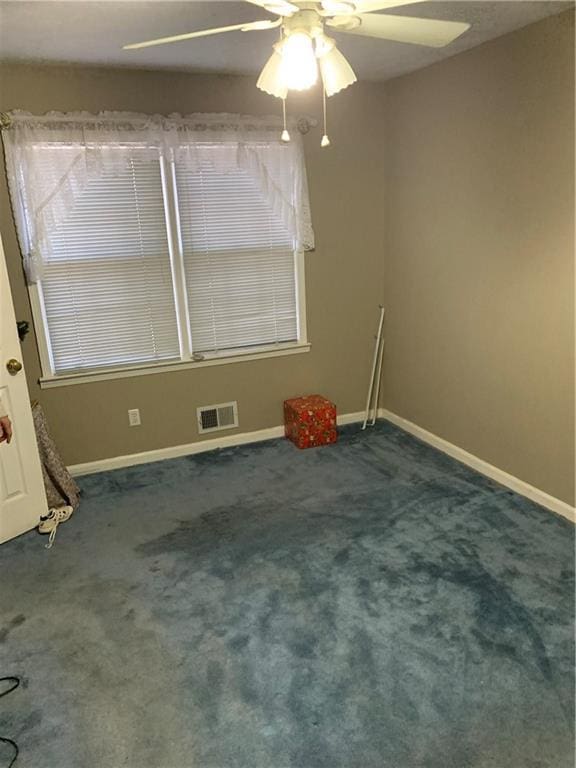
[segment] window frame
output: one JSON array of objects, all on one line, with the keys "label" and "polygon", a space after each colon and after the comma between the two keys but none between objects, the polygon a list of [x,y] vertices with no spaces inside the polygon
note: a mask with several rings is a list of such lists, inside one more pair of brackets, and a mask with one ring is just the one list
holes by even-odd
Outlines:
[{"label": "window frame", "polygon": [[83,383],[161,373],[186,369],[242,362],[309,352],[311,346],[308,340],[307,325],[304,250],[293,251],[294,259],[295,291],[297,323],[297,337],[296,341],[198,354],[193,352],[191,330],[184,267],[183,249],[178,204],[175,161],[159,152],[159,160],[168,247],[170,259],[180,351],[180,359],[172,361],[150,362],[112,367],[93,368],[67,373],[55,373],[41,282],[28,284],[28,291],[37,341],[42,375],[39,379],[41,389]]}]

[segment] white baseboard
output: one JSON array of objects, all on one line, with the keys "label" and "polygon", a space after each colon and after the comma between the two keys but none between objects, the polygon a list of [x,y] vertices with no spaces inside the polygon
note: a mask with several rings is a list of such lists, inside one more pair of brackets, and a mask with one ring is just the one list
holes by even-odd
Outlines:
[{"label": "white baseboard", "polygon": [[[566,518],[572,522],[576,522],[576,510],[568,504],[538,489],[409,421],[381,407],[378,411],[378,417],[387,420],[426,443],[517,493]],[[275,439],[284,436],[284,425],[280,425],[266,429],[223,436],[206,440],[133,454],[125,455],[69,466],[70,473],[74,476],[86,475],[200,453],[219,449]],[[338,425],[362,422],[364,418],[364,411],[338,415]]]},{"label": "white baseboard", "polygon": [[409,421],[385,409],[381,408],[378,413],[379,417],[387,420],[426,443],[517,493],[562,516],[574,523],[576,522],[576,508],[513,476],[468,452]]},{"label": "white baseboard", "polygon": [[[160,461],[225,448],[269,440],[284,436],[284,426],[280,425],[270,428],[249,432],[232,434],[215,438],[133,454],[123,455],[69,466],[68,470],[74,476],[88,475],[121,468]],[[364,417],[364,411],[339,415],[337,419],[339,426],[362,421]]]}]

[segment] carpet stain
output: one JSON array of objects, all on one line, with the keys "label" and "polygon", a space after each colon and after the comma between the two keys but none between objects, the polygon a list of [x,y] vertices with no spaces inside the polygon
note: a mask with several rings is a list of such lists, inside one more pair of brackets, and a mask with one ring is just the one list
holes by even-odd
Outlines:
[{"label": "carpet stain", "polygon": [[5,642],[8,636],[13,629],[23,624],[26,618],[23,614],[19,614],[14,617],[4,626],[0,630],[0,643]]}]

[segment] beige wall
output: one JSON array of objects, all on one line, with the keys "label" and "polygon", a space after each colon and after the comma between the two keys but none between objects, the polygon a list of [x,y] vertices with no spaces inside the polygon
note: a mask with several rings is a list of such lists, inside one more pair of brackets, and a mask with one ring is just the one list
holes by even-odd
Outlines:
[{"label": "beige wall", "polygon": [[556,497],[574,503],[574,37],[572,12],[548,19],[429,68],[387,83],[387,183],[389,190],[385,268],[385,301],[387,308],[387,344],[384,403],[387,408]]},{"label": "beige wall", "polygon": [[[24,342],[24,354],[32,396],[40,399],[46,411],[56,440],[69,464],[196,441],[196,406],[238,399],[241,432],[282,424],[282,399],[308,392],[321,392],[336,402],[340,413],[362,410],[371,361],[373,331],[382,297],[383,209],[383,85],[359,84],[330,101],[332,148],[320,150],[320,128],[304,137],[317,250],[306,255],[307,316],[312,352],[294,356],[79,385],[40,391],[36,383],[40,373],[34,337]],[[0,110],[20,108],[39,114],[51,110],[132,110],[167,114],[171,112],[237,112],[265,115],[278,110],[279,102],[258,92],[253,78],[204,76],[119,70],[3,66],[0,70]],[[18,319],[30,319],[30,311],[3,177],[0,184],[0,222]],[[299,101],[294,111],[320,117],[318,94]],[[137,407],[141,409],[142,427],[128,428],[127,409]]]}]

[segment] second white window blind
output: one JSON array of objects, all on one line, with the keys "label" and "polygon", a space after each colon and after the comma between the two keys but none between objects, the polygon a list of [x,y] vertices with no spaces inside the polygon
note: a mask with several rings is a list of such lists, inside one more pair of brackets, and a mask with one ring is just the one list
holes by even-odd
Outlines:
[{"label": "second white window blind", "polygon": [[227,151],[225,147],[207,144],[199,147],[193,163],[180,156],[176,165],[176,181],[184,263],[193,350],[197,352],[215,352],[294,341],[298,340],[298,320],[293,241],[278,219],[250,176],[240,168],[225,172],[219,169],[218,152]]}]

